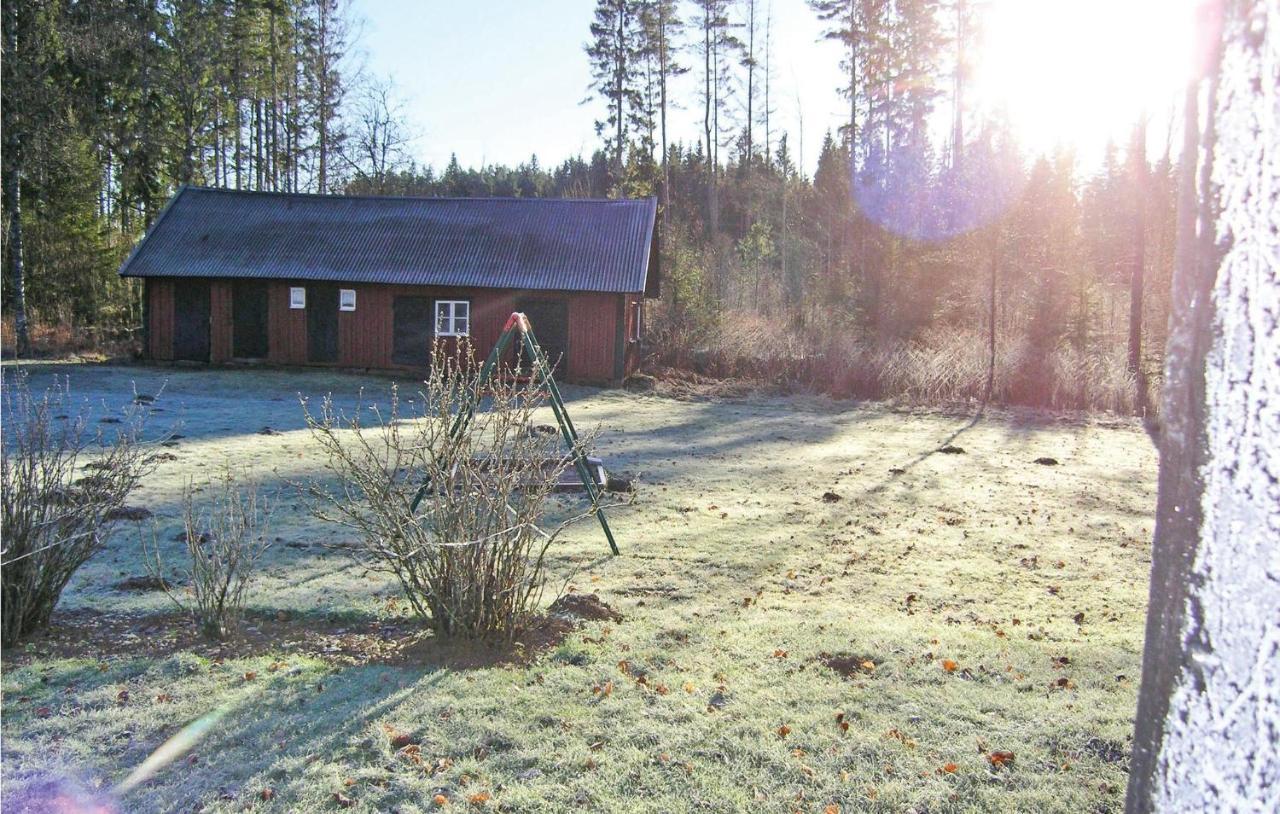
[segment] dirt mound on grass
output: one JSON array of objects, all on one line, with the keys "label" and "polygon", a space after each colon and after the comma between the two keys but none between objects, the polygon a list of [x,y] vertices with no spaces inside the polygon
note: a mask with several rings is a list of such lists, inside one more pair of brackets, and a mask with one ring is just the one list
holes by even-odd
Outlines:
[{"label": "dirt mound on grass", "polygon": [[585,620],[602,620],[620,623],[623,619],[622,615],[601,600],[597,594],[578,594],[570,593],[559,598],[547,609],[550,615],[569,616]]},{"label": "dirt mound on grass", "polygon": [[129,506],[120,506],[109,511],[106,515],[106,520],[115,520],[140,521],[150,518],[153,514],[150,510],[143,507]]},{"label": "dirt mound on grass", "polygon": [[112,588],[117,591],[132,592],[148,592],[168,590],[171,586],[162,578],[152,575],[141,575],[128,577],[114,584]]},{"label": "dirt mound on grass", "polygon": [[879,660],[872,656],[846,653],[834,654],[824,652],[819,654],[818,661],[830,669],[838,673],[845,678],[868,675],[874,673]]}]

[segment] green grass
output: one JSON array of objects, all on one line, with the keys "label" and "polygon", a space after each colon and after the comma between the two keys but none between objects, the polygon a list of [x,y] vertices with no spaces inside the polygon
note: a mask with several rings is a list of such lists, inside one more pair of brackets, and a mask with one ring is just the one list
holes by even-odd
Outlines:
[{"label": "green grass", "polygon": [[[122,811],[336,811],[335,791],[355,801],[349,811],[434,811],[436,793],[465,810],[472,795],[489,794],[485,808],[515,811],[825,811],[1100,811],[1121,809],[1139,672],[1156,460],[1147,438],[1129,421],[1071,421],[1004,414],[981,419],[804,398],[694,403],[569,387],[576,423],[602,428],[600,450],[610,467],[641,474],[639,499],[610,517],[624,554],[610,559],[598,526],[579,524],[553,552],[551,582],[596,592],[626,618],[621,624],[590,623],[527,665],[462,670],[437,667],[341,666],[297,655],[272,672],[272,656],[212,660],[188,652],[157,659],[40,658],[3,672],[3,778],[6,795],[48,775],[70,776],[89,789],[111,788],[170,736],[212,708],[226,713],[191,752],[120,802]],[[63,367],[77,390],[110,409],[168,379],[159,420],[181,419],[184,439],[133,502],[156,510],[165,541],[175,532],[181,480],[206,476],[228,459],[281,483],[317,473],[321,464],[302,427],[294,394],[332,392],[353,405],[360,385],[384,394],[387,380],[295,373]],[[396,586],[319,547],[290,548],[284,542],[339,542],[347,537],[310,519],[300,501],[285,493],[277,513],[275,546],[250,603],[256,611],[363,620],[382,613]],[[123,534],[73,581],[62,608],[137,613],[167,610],[162,597],[111,591],[120,577],[142,573],[135,537]],[[823,665],[820,654],[853,654],[876,665],[846,678]],[[421,766],[391,749],[383,724],[419,739]],[[986,755],[997,750],[1015,753],[1013,765],[994,769]],[[1034,465],[1039,456],[1055,456],[1061,466]],[[949,442],[967,454],[936,453]],[[265,424],[284,434],[258,435]]]}]

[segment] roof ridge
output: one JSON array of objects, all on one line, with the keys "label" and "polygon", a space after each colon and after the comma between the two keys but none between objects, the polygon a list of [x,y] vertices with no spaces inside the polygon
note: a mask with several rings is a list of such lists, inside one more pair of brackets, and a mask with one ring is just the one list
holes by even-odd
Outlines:
[{"label": "roof ridge", "polygon": [[640,198],[556,197],[489,196],[456,196],[361,194],[355,195],[307,192],[294,192],[278,190],[248,190],[183,184],[180,190],[252,197],[274,197],[334,200],[384,200],[397,201],[518,202],[597,203],[645,203],[656,200],[656,195]]}]

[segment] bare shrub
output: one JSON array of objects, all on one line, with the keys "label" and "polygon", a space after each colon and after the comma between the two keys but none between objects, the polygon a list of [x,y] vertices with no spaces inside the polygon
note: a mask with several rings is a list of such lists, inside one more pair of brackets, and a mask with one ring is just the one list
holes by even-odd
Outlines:
[{"label": "bare shrub", "polygon": [[228,467],[219,478],[206,485],[213,495],[205,507],[197,507],[195,497],[197,490],[190,480],[183,488],[183,535],[187,555],[186,582],[189,589],[184,593],[171,588],[166,576],[159,543],[153,532],[150,546],[143,545],[148,571],[178,607],[192,616],[193,621],[203,634],[214,639],[223,639],[232,633],[242,618],[248,590],[255,576],[257,563],[270,546],[268,531],[271,506],[253,483],[239,481]]},{"label": "bare shrub", "polygon": [[115,524],[129,515],[123,502],[155,464],[148,456],[153,446],[139,440],[148,410],[136,402],[127,407],[108,435],[99,425],[91,432],[88,406],[73,404],[67,379],[39,395],[31,393],[25,372],[4,379],[4,437],[0,449],[0,487],[2,510],[0,521],[0,582],[3,588],[0,627],[5,648],[47,624],[64,588],[77,570],[101,549]]},{"label": "bare shrub", "polygon": [[[468,349],[453,358],[436,349],[430,374],[415,398],[403,401],[393,387],[386,411],[365,406],[350,416],[338,413],[328,398],[314,415],[304,400],[303,407],[312,434],[326,452],[333,483],[313,482],[307,486],[317,500],[316,516],[354,528],[362,542],[358,555],[368,568],[395,575],[414,611],[439,635],[462,638],[512,638],[524,628],[539,603],[544,582],[544,555],[553,540],[575,517],[544,531],[545,502],[568,463],[559,435],[535,430],[534,414],[547,397],[527,381],[508,375],[481,390],[475,366],[456,360],[470,358]],[[455,416],[484,395],[486,403],[463,432],[451,437]],[[414,497],[425,482],[427,494],[415,510]]]}]

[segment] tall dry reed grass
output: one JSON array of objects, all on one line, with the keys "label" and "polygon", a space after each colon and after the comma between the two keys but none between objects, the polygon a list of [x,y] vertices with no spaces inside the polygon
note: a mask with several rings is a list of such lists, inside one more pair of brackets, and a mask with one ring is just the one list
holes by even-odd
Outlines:
[{"label": "tall dry reed grass", "polygon": [[[90,355],[108,357],[125,357],[133,355],[141,350],[142,329],[118,327],[86,326],[77,325],[67,320],[39,321],[29,323],[29,335],[33,358],[52,358],[76,355]],[[14,358],[16,354],[16,333],[12,314],[6,314],[0,321],[0,353],[5,358]]]},{"label": "tall dry reed grass", "polygon": [[[691,369],[700,374],[725,379],[753,379],[780,389],[825,393],[838,398],[891,400],[914,404],[978,403],[986,396],[989,362],[988,338],[984,330],[934,330],[917,340],[870,344],[845,335],[810,336],[755,314],[732,314],[697,349],[656,347],[652,355],[658,364]],[[1039,407],[1053,409],[1133,413],[1137,402],[1135,377],[1128,371],[1123,340],[1106,349],[1083,352],[1066,343],[1037,353],[1026,336],[1009,333],[998,335],[991,400],[995,404]]]}]

